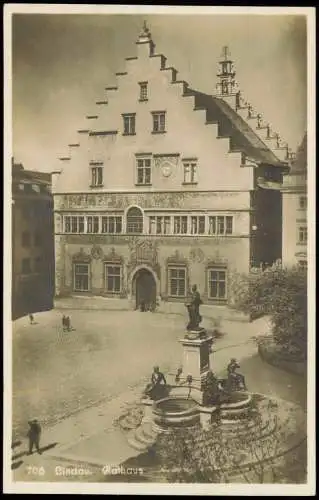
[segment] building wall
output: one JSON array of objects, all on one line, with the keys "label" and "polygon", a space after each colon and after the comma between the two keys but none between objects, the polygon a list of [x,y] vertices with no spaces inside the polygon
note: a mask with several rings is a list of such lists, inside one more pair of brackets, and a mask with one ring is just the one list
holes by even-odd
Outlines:
[{"label": "building wall", "polygon": [[[141,268],[151,269],[156,275],[158,282],[157,295],[164,299],[173,300],[169,295],[168,290],[167,275],[168,261],[172,264],[183,265],[187,266],[188,290],[192,284],[197,284],[204,299],[208,301],[206,271],[208,266],[226,266],[229,276],[233,272],[247,272],[249,268],[249,238],[227,238],[214,241],[199,239],[193,242],[191,238],[144,236],[99,236],[66,235],[60,237],[60,245],[63,249],[62,271],[59,286],[60,296],[80,293],[73,291],[73,271],[72,266],[75,255],[78,259],[77,262],[90,262],[90,294],[112,296],[106,292],[104,284],[104,276],[103,261],[111,262],[113,252],[117,263],[120,257],[123,261],[123,285],[121,297],[130,299],[134,293],[132,289],[132,280],[136,271]],[[153,248],[156,255],[155,259],[143,258],[135,261],[132,256],[135,252],[136,246],[144,245],[148,248]],[[92,257],[96,253],[101,255],[98,257]],[[82,252],[83,260],[78,258]]]},{"label": "building wall", "polygon": [[[149,57],[143,55],[139,58],[126,61],[126,74],[118,77],[118,86],[116,90],[107,91],[107,105],[97,105],[90,115],[99,117],[88,119],[83,129],[90,129],[91,133],[83,132],[78,135],[79,147],[72,147],[70,151],[71,160],[63,162],[64,168],[57,182],[56,192],[94,192],[102,190],[91,188],[89,161],[102,161],[104,166],[104,191],[147,190],[172,191],[190,189],[196,191],[211,190],[230,190],[247,191],[253,188],[253,175],[252,168],[239,169],[242,155],[238,152],[230,153],[230,142],[228,138],[218,138],[218,124],[206,124],[206,110],[194,110],[195,100],[194,96],[183,96],[183,83],[173,83],[171,69],[161,70],[161,57]],[[136,160],[135,155],[145,153],[163,156],[155,162],[152,185],[148,187],[136,186]],[[196,185],[184,188],[182,158],[198,158],[198,181]],[[166,133],[152,133],[152,111],[166,111]],[[136,135],[123,135],[123,113],[136,113]],[[148,81],[148,101],[139,101],[139,85],[141,81]],[[165,154],[172,164],[172,173],[169,177],[162,176],[161,165],[165,160]],[[102,131],[105,135],[91,135]],[[175,159],[168,156],[176,153]]]},{"label": "building wall", "polygon": [[[215,264],[227,268],[229,280],[232,272],[247,272],[249,268],[250,238],[250,192],[206,193],[184,193],[179,195],[164,193],[139,193],[88,195],[55,195],[55,236],[56,258],[56,295],[61,296],[75,293],[73,289],[73,263],[75,258],[81,262],[81,250],[84,261],[90,260],[91,284],[90,293],[97,295],[109,295],[105,292],[103,261],[113,260],[109,257],[112,252],[123,261],[123,290],[122,297],[130,298],[132,294],[132,279],[136,269],[145,266],[153,270],[157,278],[157,295],[169,300],[175,300],[168,296],[167,273],[168,263],[185,264],[187,268],[188,285],[197,284],[205,300],[207,300],[207,266]],[[64,234],[62,219],[64,214],[87,213],[101,214],[110,213],[116,208],[122,210],[124,220],[127,207],[136,204],[144,210],[144,235],[114,234]],[[176,214],[222,214],[233,215],[233,233],[225,236],[207,235],[148,235],[148,216],[155,213]],[[111,212],[106,212],[111,207]]]},{"label": "building wall", "polygon": [[306,190],[298,190],[296,191],[283,192],[283,211],[284,215],[283,224],[283,263],[286,265],[294,265],[301,261],[307,261],[307,242],[299,242],[299,227],[307,227],[307,208],[300,208],[300,198],[302,197],[306,198]]},{"label": "building wall", "polygon": [[[296,157],[294,162],[292,162],[290,173],[284,176],[282,189],[283,203],[283,229],[282,233],[283,255],[283,263],[287,266],[298,264],[306,268],[307,263],[307,134],[305,134],[297,152]],[[301,235],[300,228],[304,228]]]},{"label": "building wall", "polygon": [[[25,314],[53,308],[54,282],[54,247],[53,200],[49,194],[36,193],[34,194],[17,191],[16,187],[19,183],[19,178],[14,176],[13,183],[12,226],[12,315],[13,319]],[[28,233],[30,240],[28,245],[23,244],[23,233]],[[30,266],[28,270],[23,267],[23,259],[28,259]],[[40,241],[36,242],[36,234],[40,236]],[[36,259],[41,259],[37,264]],[[25,175],[22,170],[22,177]]]},{"label": "building wall", "polygon": [[[62,159],[61,171],[54,182],[56,296],[79,294],[74,289],[73,264],[83,262],[90,265],[90,288],[82,294],[105,295],[103,262],[108,260],[121,263],[123,271],[121,298],[134,301],[134,275],[136,270],[144,266],[154,274],[157,286],[157,296],[166,301],[177,300],[169,296],[167,268],[170,262],[187,266],[187,289],[196,282],[204,299],[209,302],[207,291],[207,267],[214,266],[227,270],[227,280],[231,282],[231,275],[236,272],[248,272],[251,264],[252,244],[261,238],[263,243],[256,248],[268,247],[269,261],[278,253],[278,219],[275,228],[266,231],[266,236],[253,237],[251,229],[254,216],[265,209],[267,196],[271,197],[270,204],[273,212],[281,203],[267,191],[261,203],[253,206],[251,193],[256,190],[255,164],[249,162],[243,165],[243,156],[238,143],[234,152],[230,138],[221,135],[232,135],[234,125],[224,115],[225,123],[212,121],[195,97],[188,94],[186,82],[178,81],[174,69],[165,67],[163,55],[150,55],[150,43],[137,44],[137,57],[127,59],[125,71],[117,76],[118,84],[113,88],[106,89],[106,97],[99,101],[79,128],[77,138]],[[213,216],[233,216],[233,230],[228,235],[193,235],[189,226],[186,234],[148,235],[149,218],[156,215],[170,216],[183,215],[191,216],[198,215],[205,216],[206,223]],[[87,234],[87,228],[79,234],[71,234],[65,219],[76,215],[86,218],[91,215],[100,217],[98,234]],[[138,206],[143,211],[143,234],[133,235],[128,234],[126,223],[127,212],[131,206]],[[152,160],[152,176],[150,185],[137,185],[137,158],[149,154]],[[101,216],[114,214],[122,217],[122,234],[101,234]],[[196,182],[184,184],[184,161],[196,158],[197,174]],[[165,112],[165,132],[153,133],[152,112]],[[135,134],[124,135],[123,114],[136,114]],[[92,167],[95,163],[103,168],[103,183],[98,187],[92,185]],[[148,98],[140,102],[140,82],[148,82]],[[224,302],[231,303],[231,297],[228,292]],[[264,254],[256,257],[262,259]]]},{"label": "building wall", "polygon": [[252,266],[257,267],[264,265],[271,264],[277,260],[282,258],[282,196],[279,190],[273,190],[257,189],[254,195],[254,210],[252,214],[254,224],[256,228],[252,237]]}]

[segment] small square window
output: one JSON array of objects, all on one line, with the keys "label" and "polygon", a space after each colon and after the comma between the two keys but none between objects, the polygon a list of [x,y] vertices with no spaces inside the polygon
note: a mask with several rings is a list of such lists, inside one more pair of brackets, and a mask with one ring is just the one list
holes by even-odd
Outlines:
[{"label": "small square window", "polygon": [[191,216],[191,234],[205,234],[205,216]]},{"label": "small square window", "polygon": [[307,197],[305,196],[300,196],[299,199],[299,208],[303,210],[306,210],[307,208]]},{"label": "small square window", "polygon": [[168,272],[169,295],[172,297],[181,298],[186,296],[186,268],[182,267],[169,267]]},{"label": "small square window", "polygon": [[299,226],[298,231],[298,242],[301,244],[307,244],[307,227],[305,226]]},{"label": "small square window", "polygon": [[227,299],[227,287],[226,278],[227,274],[226,269],[214,268],[210,268],[208,271],[208,296],[210,299],[223,300]]},{"label": "small square window", "polygon": [[174,234],[187,234],[187,216],[174,216]]},{"label": "small square window", "polygon": [[188,162],[184,162],[184,183],[187,184],[192,184],[197,183],[197,162],[195,159],[194,161]]},{"label": "small square window", "polygon": [[139,83],[140,87],[140,96],[139,100],[142,101],[147,101],[148,99],[148,83],[146,82],[141,82]]},{"label": "small square window", "polygon": [[107,292],[112,293],[120,293],[121,291],[121,266],[117,265],[110,264],[106,264],[105,267],[105,288]]},{"label": "small square window", "polygon": [[298,263],[300,269],[305,270],[303,271],[307,271],[307,260],[300,260]]},{"label": "small square window", "polygon": [[165,132],[166,118],[166,113],[164,112],[154,112],[152,113],[153,119],[153,133],[161,133]]},{"label": "small square window", "polygon": [[225,79],[223,82],[222,80],[222,94],[228,94],[229,92],[228,83]]},{"label": "small square window", "polygon": [[121,233],[122,231],[122,217],[120,216],[103,216],[102,219],[102,233],[110,233],[108,234]]},{"label": "small square window", "polygon": [[73,286],[75,291],[88,291],[89,289],[89,264],[85,264],[77,263],[79,264],[74,264],[74,279]]},{"label": "small square window", "polygon": [[103,167],[101,166],[93,166],[95,167],[91,167],[91,185],[92,187],[101,186],[103,185]]},{"label": "small square window", "polygon": [[139,158],[137,161],[136,183],[136,184],[141,185],[150,185],[151,183],[151,158]]},{"label": "small square window", "polygon": [[97,216],[88,216],[87,219],[87,233],[99,233],[99,217]]},{"label": "small square window", "polygon": [[132,113],[130,114],[126,114],[122,115],[123,117],[123,135],[135,135],[136,115]]},{"label": "small square window", "polygon": [[84,233],[84,216],[79,216],[78,219],[78,232],[80,233]]},{"label": "small square window", "polygon": [[71,231],[71,217],[69,216],[64,216],[63,221],[64,219],[64,232],[66,233],[70,233]]}]

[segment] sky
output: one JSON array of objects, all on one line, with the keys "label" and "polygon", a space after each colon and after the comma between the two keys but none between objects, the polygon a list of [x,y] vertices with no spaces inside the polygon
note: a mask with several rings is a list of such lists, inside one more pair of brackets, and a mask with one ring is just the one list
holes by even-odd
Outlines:
[{"label": "sky", "polygon": [[48,172],[59,168],[58,157],[68,154],[68,144],[77,141],[76,131],[85,123],[85,116],[95,111],[95,100],[101,100],[105,95],[104,88],[116,83],[115,73],[125,69],[125,57],[135,56],[137,39],[145,19],[152,35],[156,53],[162,53],[167,59],[167,66],[174,66],[178,71],[178,78],[186,80],[192,87],[207,93],[214,93],[217,80],[218,62],[224,45],[228,45],[235,67],[237,80],[242,94],[294,151],[299,145],[306,130],[307,52],[306,18],[302,15],[201,15],[155,14],[151,15],[123,14],[14,14],[12,18],[12,117],[13,151],[15,161],[23,163],[26,169]]}]

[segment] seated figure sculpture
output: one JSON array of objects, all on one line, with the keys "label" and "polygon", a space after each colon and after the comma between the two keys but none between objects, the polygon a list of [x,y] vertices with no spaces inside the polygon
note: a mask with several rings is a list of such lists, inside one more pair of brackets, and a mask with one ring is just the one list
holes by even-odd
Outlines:
[{"label": "seated figure sculpture", "polygon": [[240,366],[235,358],[232,358],[229,363],[227,367],[227,371],[228,375],[227,384],[230,390],[247,390],[247,388],[245,378],[241,373],[237,372],[237,369],[241,367]]},{"label": "seated figure sculpture", "polygon": [[207,374],[206,378],[203,385],[203,402],[204,406],[219,406],[223,403],[229,401],[229,394],[227,390],[223,386],[221,382],[211,370]]},{"label": "seated figure sculpture", "polygon": [[145,387],[144,394],[149,397],[153,400],[158,400],[163,398],[168,395],[168,388],[164,374],[160,371],[158,366],[155,366],[151,377],[151,382]]}]

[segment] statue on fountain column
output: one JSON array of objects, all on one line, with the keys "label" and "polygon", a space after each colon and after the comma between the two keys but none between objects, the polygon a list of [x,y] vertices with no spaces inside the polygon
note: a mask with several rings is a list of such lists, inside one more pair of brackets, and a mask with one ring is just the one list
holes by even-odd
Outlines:
[{"label": "statue on fountain column", "polygon": [[199,308],[202,303],[203,303],[201,299],[200,294],[197,289],[197,285],[196,284],[192,286],[191,293],[189,299],[189,301],[185,304],[187,308],[189,316],[189,322],[187,326],[187,330],[193,330],[191,331],[202,330],[199,326],[202,320],[202,316],[200,315]]}]

